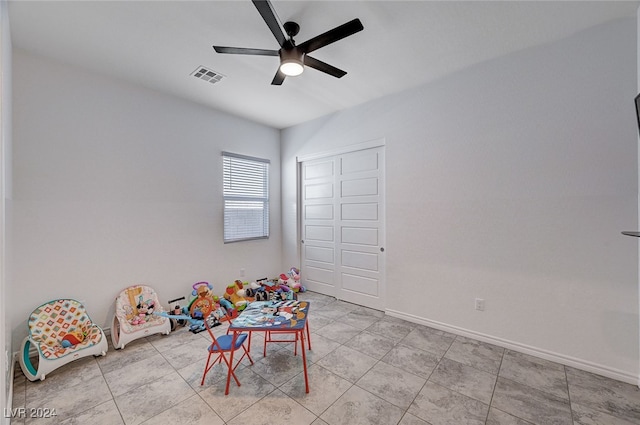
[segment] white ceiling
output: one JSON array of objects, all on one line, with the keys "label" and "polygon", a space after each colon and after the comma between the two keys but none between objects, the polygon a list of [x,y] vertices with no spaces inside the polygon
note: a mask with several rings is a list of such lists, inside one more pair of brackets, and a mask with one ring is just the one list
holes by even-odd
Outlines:
[{"label": "white ceiling", "polygon": [[[349,72],[344,78],[337,79],[309,68],[299,77],[287,78],[282,86],[270,86],[278,65],[278,57],[216,54],[211,45],[273,49],[280,47],[250,0],[218,1],[16,1],[8,4],[13,47],[114,76],[278,128],[284,128],[383,96],[417,86],[477,63],[536,45],[550,42],[613,19],[636,16],[638,1],[530,1],[271,1],[281,21],[292,20],[300,24],[300,32],[296,38],[298,44],[354,18],[359,17],[365,27],[363,31],[314,52],[312,56]],[[214,86],[190,75],[200,65],[227,76]]]}]

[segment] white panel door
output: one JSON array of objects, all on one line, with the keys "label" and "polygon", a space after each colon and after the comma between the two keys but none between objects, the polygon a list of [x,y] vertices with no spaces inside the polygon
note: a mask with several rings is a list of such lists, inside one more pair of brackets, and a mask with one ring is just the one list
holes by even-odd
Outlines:
[{"label": "white panel door", "polygon": [[385,286],[384,257],[384,147],[377,147],[309,161],[302,162],[302,273],[303,283],[311,290],[334,296],[339,299],[378,309],[384,309]]},{"label": "white panel door", "polygon": [[301,193],[302,234],[303,238],[301,247],[303,284],[310,290],[333,296],[337,296],[335,284],[336,269],[335,252],[336,195],[335,191],[336,167],[334,158],[328,158],[301,163],[301,169],[302,188]]}]

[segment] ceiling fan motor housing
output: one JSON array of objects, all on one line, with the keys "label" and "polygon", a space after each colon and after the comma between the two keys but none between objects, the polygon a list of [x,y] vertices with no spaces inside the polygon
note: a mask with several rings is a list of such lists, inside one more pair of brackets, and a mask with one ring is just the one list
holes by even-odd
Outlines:
[{"label": "ceiling fan motor housing", "polygon": [[289,34],[289,37],[293,37],[297,35],[299,33],[300,27],[296,22],[288,21],[283,24],[283,26],[288,36]]}]

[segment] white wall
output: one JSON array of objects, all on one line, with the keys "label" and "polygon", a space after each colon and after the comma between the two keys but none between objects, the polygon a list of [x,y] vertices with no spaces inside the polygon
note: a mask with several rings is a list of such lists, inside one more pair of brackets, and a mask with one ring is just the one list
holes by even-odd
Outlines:
[{"label": "white wall", "polygon": [[[0,213],[0,350],[2,369],[0,373],[0,392],[1,408],[10,407],[11,387],[13,379],[11,375],[12,353],[10,318],[7,312],[7,296],[10,292],[7,283],[11,277],[8,269],[9,261],[10,238],[8,230],[11,226],[11,215],[10,211],[11,199],[11,95],[11,42],[9,22],[7,10],[7,3],[3,0],[0,4],[0,200],[1,204]],[[2,415],[1,423],[9,423],[9,419]]]},{"label": "white wall", "polygon": [[[530,49],[470,68],[428,85],[371,102],[352,109],[282,131],[283,220],[289,224],[283,228],[284,264],[298,264],[296,217],[296,156],[313,154],[380,138],[386,139],[386,249],[388,312],[414,321],[473,336],[631,382],[638,382],[638,241],[620,234],[621,230],[633,230],[638,222],[638,180],[636,126],[633,99],[636,92],[636,22],[631,18],[595,28],[553,44]],[[475,297],[486,299],[485,312],[474,311]]]},{"label": "white wall", "polygon": [[[85,302],[92,319],[101,326],[108,326],[114,298],[126,286],[146,282],[156,289],[163,302],[190,292],[192,283],[204,280],[213,284],[215,293],[222,294],[227,284],[240,277],[240,268],[246,269],[246,280],[281,274],[281,245],[279,131],[172,97],[29,54],[15,48],[13,57],[14,109],[14,284],[11,312],[15,350],[19,341],[26,333],[26,321],[33,308],[51,299],[69,297]],[[222,155],[222,150],[271,159],[271,236],[268,240],[223,244],[222,225]],[[216,90],[203,82],[203,90]]]},{"label": "white wall", "polygon": [[[639,6],[636,13],[637,31],[636,29],[637,37],[637,46],[640,46],[640,8]],[[637,92],[640,91],[640,54],[637,54],[637,60],[636,64],[637,68]],[[638,229],[640,229],[640,214],[638,217]],[[638,162],[640,165],[640,150],[639,148],[638,157]],[[640,261],[638,262],[639,273],[640,275]],[[640,210],[640,197],[638,198],[639,206],[639,212]],[[639,365],[639,371],[640,369],[640,355],[638,359]],[[640,375],[637,382],[640,387]],[[639,292],[639,297],[638,301],[640,306],[640,289]],[[640,145],[640,138],[638,138],[639,147]],[[638,177],[640,185],[640,173]],[[638,239],[639,243],[640,245],[640,239]],[[639,331],[640,333],[640,326]],[[640,118],[639,121],[640,124]],[[640,281],[639,284],[640,287]],[[639,349],[640,352],[640,346]]]}]

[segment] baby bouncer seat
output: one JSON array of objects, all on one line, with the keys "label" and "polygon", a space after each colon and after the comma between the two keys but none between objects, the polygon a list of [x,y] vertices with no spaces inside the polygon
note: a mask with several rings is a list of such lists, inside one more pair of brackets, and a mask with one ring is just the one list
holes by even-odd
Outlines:
[{"label": "baby bouncer seat", "polygon": [[111,337],[113,345],[116,349],[124,348],[126,344],[140,338],[159,333],[168,335],[171,331],[171,324],[169,319],[153,313],[157,313],[164,312],[156,293],[151,287],[143,285],[136,285],[127,288],[120,292],[116,299],[115,312],[113,319],[111,330]]},{"label": "baby bouncer seat", "polygon": [[[50,301],[36,308],[29,317],[28,325],[29,335],[22,341],[19,359],[19,363],[24,374],[30,381],[44,380],[48,373],[74,360],[91,355],[106,355],[108,348],[107,340],[103,331],[100,327],[92,322],[83,305],[78,301],[71,299],[59,299]],[[30,352],[32,345],[37,349],[37,364],[33,364],[30,358]]]}]

